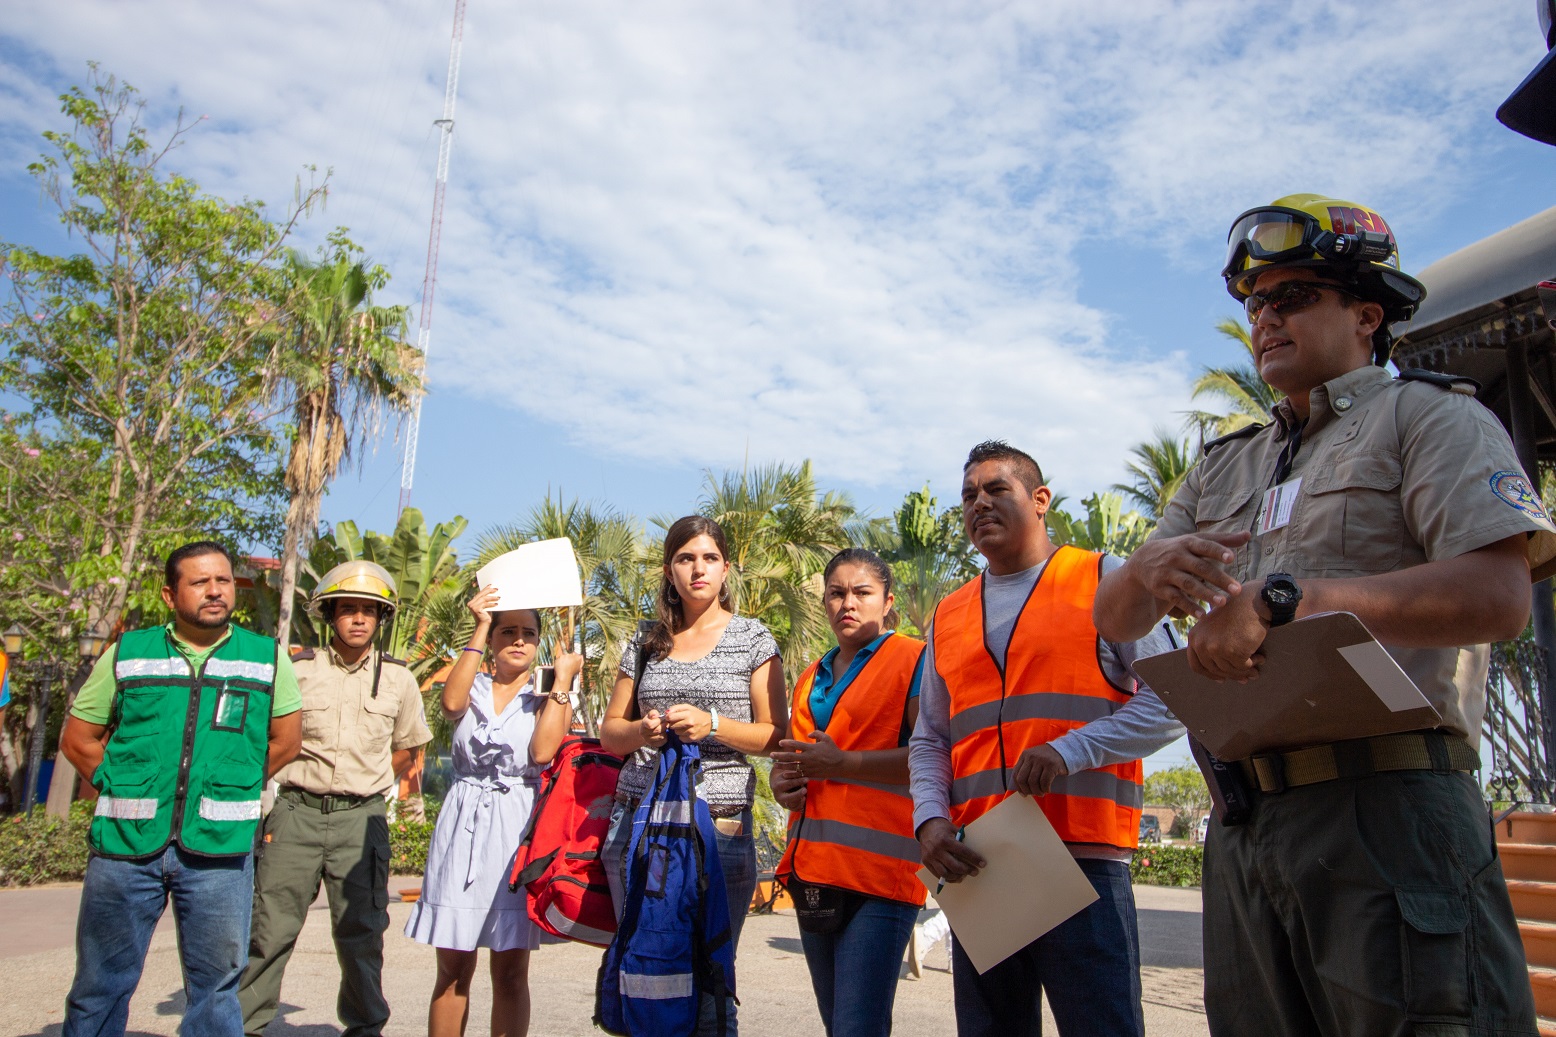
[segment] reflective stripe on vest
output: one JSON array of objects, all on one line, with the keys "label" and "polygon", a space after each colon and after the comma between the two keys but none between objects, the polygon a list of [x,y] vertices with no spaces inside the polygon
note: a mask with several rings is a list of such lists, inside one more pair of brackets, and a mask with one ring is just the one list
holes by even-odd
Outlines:
[{"label": "reflective stripe on vest", "polygon": [[[876,897],[916,905],[924,904],[927,892],[916,874],[920,866],[920,847],[913,835],[912,800],[908,786],[851,779],[812,779],[807,783],[805,809],[790,818],[790,837],[777,872],[780,877],[848,889]],[[825,732],[845,751],[878,751],[898,748],[913,677],[925,643],[895,633],[880,645],[840,695]],[[807,743],[817,726],[809,702],[820,660],[807,669],[795,687],[789,738]]]},{"label": "reflective stripe on vest", "polygon": [[[949,689],[952,769],[951,812],[955,824],[965,825],[989,810],[1010,792],[1010,778],[1020,753],[1115,712],[1130,700],[1132,692],[1115,687],[1101,670],[1098,634],[1090,618],[1102,561],[1099,554],[1065,546],[1055,552],[1041,573],[1013,628],[1003,668],[986,647],[982,576],[949,595],[936,610],[934,629],[934,665]],[[1124,848],[1136,847],[1143,792],[1143,767],[1138,760],[1056,778],[1050,793],[1036,799],[1061,838],[1066,842],[1103,844]]]},{"label": "reflective stripe on vest", "polygon": [[154,798],[126,798],[103,795],[98,797],[93,816],[129,820],[149,820],[155,818],[159,801]]}]

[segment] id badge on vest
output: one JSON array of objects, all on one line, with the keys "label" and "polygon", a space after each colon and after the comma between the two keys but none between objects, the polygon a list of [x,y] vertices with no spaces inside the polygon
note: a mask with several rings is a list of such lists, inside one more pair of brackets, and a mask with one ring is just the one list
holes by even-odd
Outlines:
[{"label": "id badge on vest", "polygon": [[1263,535],[1283,528],[1290,523],[1303,479],[1299,476],[1269,489],[1264,495],[1258,520],[1255,527],[1256,535]]},{"label": "id badge on vest", "polygon": [[218,730],[240,732],[245,728],[249,703],[249,693],[241,690],[233,690],[224,684],[219,694],[213,715],[212,728]]}]

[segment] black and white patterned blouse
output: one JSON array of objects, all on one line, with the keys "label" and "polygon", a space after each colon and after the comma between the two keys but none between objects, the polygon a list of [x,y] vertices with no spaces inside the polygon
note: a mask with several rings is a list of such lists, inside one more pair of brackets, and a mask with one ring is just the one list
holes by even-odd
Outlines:
[{"label": "black and white patterned blouse", "polygon": [[[751,722],[751,675],[757,668],[780,653],[774,637],[758,620],[734,615],[711,652],[696,661],[684,662],[668,658],[649,661],[638,691],[638,717],[655,708],[662,713],[671,705],[684,702],[704,711],[715,706],[721,718]],[[715,816],[733,816],[753,804],[755,777],[743,753],[709,738],[700,743],[702,780],[697,791]],[[643,746],[632,755],[621,770],[617,793],[639,800],[648,790],[658,769],[657,750]],[[631,677],[636,671],[640,639],[637,634],[625,645],[620,664],[621,672]]]}]

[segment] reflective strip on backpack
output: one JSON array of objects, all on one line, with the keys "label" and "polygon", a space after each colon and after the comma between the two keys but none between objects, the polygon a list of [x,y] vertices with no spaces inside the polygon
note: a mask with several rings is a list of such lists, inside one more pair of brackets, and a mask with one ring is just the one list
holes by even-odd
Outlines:
[{"label": "reflective strip on backpack", "polygon": [[236,678],[247,679],[265,683],[274,683],[275,664],[236,660],[212,659],[206,664],[205,676],[215,678]]},{"label": "reflective strip on backpack", "polygon": [[599,930],[569,918],[561,912],[556,904],[552,903],[545,911],[546,920],[562,935],[575,940],[602,945],[607,945],[612,941],[613,933]]},{"label": "reflective strip on backpack", "polygon": [[916,839],[828,818],[806,818],[803,822],[802,835],[805,842],[834,844],[919,864],[921,857],[921,847]]},{"label": "reflective strip on backpack", "polygon": [[97,800],[94,816],[124,820],[149,820],[155,818],[159,801],[154,798],[124,798],[102,795]]},{"label": "reflective strip on backpack", "polygon": [[181,657],[157,659],[117,659],[115,665],[115,677],[120,680],[144,677],[166,676],[175,677],[189,677],[191,673],[188,663]]},{"label": "reflective strip on backpack", "polygon": [[690,997],[694,991],[692,973],[656,975],[632,974],[623,970],[620,974],[620,992],[623,996],[652,1000],[667,1000]]},{"label": "reflective strip on backpack", "polygon": [[654,824],[672,824],[689,825],[693,823],[693,808],[692,801],[688,799],[670,800],[661,799],[654,802],[649,813],[649,823]]},{"label": "reflective strip on backpack", "polygon": [[261,815],[261,800],[237,801],[221,801],[202,796],[199,806],[199,816],[207,820],[223,822],[228,821],[248,821],[257,820]]}]

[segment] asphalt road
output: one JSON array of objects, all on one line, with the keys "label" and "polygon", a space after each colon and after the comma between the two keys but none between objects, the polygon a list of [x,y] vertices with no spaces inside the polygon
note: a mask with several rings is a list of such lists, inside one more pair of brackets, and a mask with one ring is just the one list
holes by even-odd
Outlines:
[{"label": "asphalt road", "polygon": [[[0,892],[0,971],[7,981],[0,988],[0,1033],[20,1037],[57,1037],[74,965],[73,936],[80,893],[77,885]],[[1199,891],[1137,886],[1147,1033],[1164,1037],[1198,1037],[1207,1033],[1202,1003]],[[821,1037],[822,1033],[792,914],[752,917],[746,922],[738,958],[742,1032],[751,1036]],[[577,943],[544,947],[531,958],[532,1037],[570,1037],[598,1033],[590,1022],[599,951]],[[266,1037],[332,1037],[341,1031],[334,1015],[338,970],[329,937],[327,910],[316,904],[286,974],[282,1010]],[[434,973],[433,951],[400,935],[410,905],[393,902],[386,944],[385,987],[394,1014],[384,1033],[393,1037],[423,1034]],[[170,915],[154,937],[140,987],[130,1007],[130,1037],[176,1035],[184,1000]],[[899,983],[893,1031],[902,1037],[955,1034],[951,979],[942,946],[930,952],[922,979]],[[470,1034],[485,1033],[491,986],[481,978],[473,989]],[[413,879],[391,882],[391,889],[417,884]],[[1058,1033],[1049,1019],[1044,1032]]]}]

